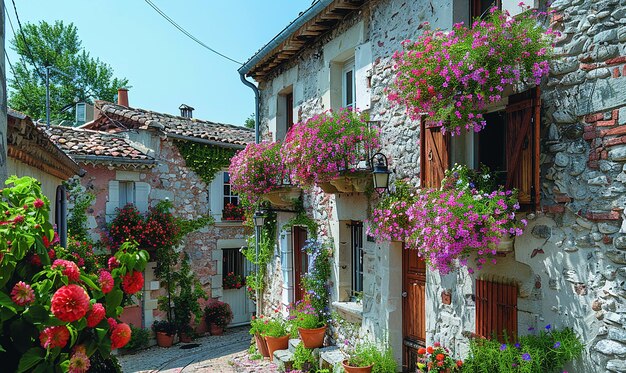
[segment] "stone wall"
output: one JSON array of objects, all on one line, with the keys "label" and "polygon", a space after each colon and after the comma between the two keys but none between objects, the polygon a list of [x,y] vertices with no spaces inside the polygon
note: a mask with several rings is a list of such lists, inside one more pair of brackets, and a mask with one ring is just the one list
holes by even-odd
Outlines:
[{"label": "stone wall", "polygon": [[[575,0],[556,0],[551,25],[564,32],[557,42],[552,74],[542,87],[541,152],[541,211],[525,216],[530,221],[524,235],[516,239],[514,253],[499,257],[498,264],[471,275],[464,269],[445,276],[429,271],[427,278],[427,344],[439,341],[453,349],[456,356],[466,356],[470,341],[463,335],[475,331],[475,279],[483,279],[516,284],[518,288],[518,330],[520,335],[536,332],[549,324],[556,328],[571,327],[582,337],[587,350],[571,371],[626,371],[622,358],[626,355],[626,228],[623,224],[626,199],[626,0],[587,1]],[[278,69],[261,86],[261,122],[265,138],[271,138],[272,86],[288,70],[297,71],[296,84],[302,87],[295,103],[299,121],[325,110],[321,79],[327,79],[323,45],[334,39],[340,39],[345,31],[359,22],[365,22],[365,38],[372,46],[371,99],[370,115],[382,128],[383,152],[389,156],[395,177],[419,186],[419,123],[409,120],[403,109],[391,106],[384,92],[393,80],[391,54],[400,48],[400,41],[419,35],[419,24],[428,20],[433,28],[449,28],[453,21],[462,20],[459,2],[414,2],[397,0],[372,1],[358,14],[347,20],[284,66]],[[397,349],[401,347],[401,325],[394,324],[401,317],[401,270],[401,249],[392,245],[366,242],[364,295],[359,337],[386,339]],[[333,278],[333,301],[341,298],[338,283],[341,245],[340,222],[353,216],[367,215],[367,203],[359,202],[345,208],[337,195],[327,195],[317,189],[304,195],[305,206],[322,228],[322,236],[335,241],[335,262]],[[269,272],[272,276],[266,294],[272,307],[280,306],[284,277],[280,270],[279,246]],[[354,338],[354,330],[341,330],[333,332],[340,347],[346,335]],[[442,304],[441,295],[445,291],[451,294],[451,304]]]}]

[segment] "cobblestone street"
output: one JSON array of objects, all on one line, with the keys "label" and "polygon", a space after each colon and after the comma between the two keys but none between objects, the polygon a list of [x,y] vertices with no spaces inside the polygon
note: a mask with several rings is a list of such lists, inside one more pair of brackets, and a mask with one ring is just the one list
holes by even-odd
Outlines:
[{"label": "cobblestone street", "polygon": [[267,360],[249,360],[247,352],[251,339],[246,326],[226,330],[224,336],[209,336],[196,339],[192,342],[200,346],[188,349],[180,349],[186,345],[180,343],[170,348],[162,348],[157,346],[132,354],[120,356],[119,360],[124,373],[133,373],[137,372],[146,373],[161,372],[174,373],[207,372],[228,372],[245,373],[276,372],[276,366]]}]

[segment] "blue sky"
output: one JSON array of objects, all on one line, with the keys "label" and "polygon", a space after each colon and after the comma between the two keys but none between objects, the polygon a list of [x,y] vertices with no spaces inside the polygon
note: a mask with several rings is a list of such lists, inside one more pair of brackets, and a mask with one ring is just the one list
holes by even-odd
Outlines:
[{"label": "blue sky", "polygon": [[[116,76],[125,77],[130,80],[129,102],[131,106],[178,115],[180,104],[184,103],[195,107],[194,117],[223,123],[242,124],[254,111],[254,96],[252,90],[242,84],[236,71],[239,66],[210,52],[189,39],[160,16],[144,0],[65,0],[61,1],[39,0],[15,0],[22,24],[59,20],[76,25],[84,47],[92,55],[111,65]],[[151,0],[176,22],[207,45],[240,62],[244,62],[310,5],[312,0]],[[13,63],[18,57],[8,47],[13,35],[7,21],[6,29],[8,53]],[[10,1],[4,1],[16,29],[15,14]]]}]

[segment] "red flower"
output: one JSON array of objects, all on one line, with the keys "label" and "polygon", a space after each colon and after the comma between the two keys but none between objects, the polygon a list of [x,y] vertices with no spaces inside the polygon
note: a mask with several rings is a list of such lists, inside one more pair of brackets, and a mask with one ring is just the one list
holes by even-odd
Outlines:
[{"label": "red flower", "polygon": [[11,298],[14,303],[20,306],[28,305],[33,303],[35,299],[35,294],[33,290],[29,285],[22,281],[18,281],[20,282],[16,283],[11,292]]},{"label": "red flower", "polygon": [[69,361],[69,368],[68,373],[86,373],[90,366],[90,362],[89,358],[86,354],[83,347],[83,349],[77,349],[71,357]]},{"label": "red flower", "polygon": [[433,352],[433,348],[430,346],[428,346],[427,349],[426,349],[429,354],[432,354]]},{"label": "red flower", "polygon": [[103,269],[102,269],[99,274],[99,284],[102,292],[105,294],[109,293],[113,288],[114,284],[114,281],[112,276],[111,273]]},{"label": "red flower", "polygon": [[107,320],[108,325],[109,323],[109,328],[112,329],[113,329],[118,325],[116,320],[113,318],[109,317]]},{"label": "red flower", "polygon": [[67,276],[69,280],[75,282],[79,281],[80,277],[80,271],[76,263],[66,260],[58,259],[53,262],[52,269],[59,268],[63,268],[62,273]]},{"label": "red flower", "polygon": [[92,309],[88,312],[87,317],[87,326],[92,328],[99,324],[101,320],[105,317],[105,310],[104,306],[100,303],[97,303],[93,304]]},{"label": "red flower", "polygon": [[[49,254],[50,259],[54,259],[56,255],[55,251],[54,249],[50,249],[48,252],[48,256]],[[45,239],[45,236],[44,237]]]},{"label": "red flower", "polygon": [[112,330],[111,335],[111,349],[119,348],[125,346],[129,341],[131,337],[131,330],[129,326],[124,323],[120,323],[115,326]]},{"label": "red flower", "polygon": [[40,267],[42,264],[40,257],[36,254],[33,254],[29,259],[30,264],[37,267]]},{"label": "red flower", "polygon": [[435,347],[440,347],[441,346],[440,342],[434,342],[433,345]]},{"label": "red flower", "polygon": [[420,355],[424,355],[426,353],[426,349],[422,347],[420,347],[417,352]]},{"label": "red flower", "polygon": [[122,281],[122,288],[126,293],[131,295],[137,293],[143,288],[144,282],[143,276],[141,272],[133,271],[123,276]]},{"label": "red flower", "polygon": [[442,361],[444,360],[445,356],[444,354],[437,354],[436,357],[437,360]]},{"label": "red flower", "polygon": [[63,286],[56,291],[51,300],[51,311],[59,320],[67,322],[72,322],[84,317],[89,309],[89,297],[85,290],[81,286],[73,284]]},{"label": "red flower", "polygon": [[108,265],[109,271],[111,271],[115,268],[119,267],[120,265],[119,261],[114,257],[112,257],[108,259]]},{"label": "red flower", "polygon": [[41,346],[46,349],[58,347],[63,348],[67,343],[70,337],[70,333],[66,326],[53,326],[45,329],[40,333],[39,337]]},{"label": "red flower", "polygon": [[38,198],[33,202],[33,204],[34,208],[38,209],[43,207],[45,205],[44,201]]},{"label": "red flower", "polygon": [[461,367],[463,364],[464,363],[460,360],[457,360],[456,363],[457,367]]}]

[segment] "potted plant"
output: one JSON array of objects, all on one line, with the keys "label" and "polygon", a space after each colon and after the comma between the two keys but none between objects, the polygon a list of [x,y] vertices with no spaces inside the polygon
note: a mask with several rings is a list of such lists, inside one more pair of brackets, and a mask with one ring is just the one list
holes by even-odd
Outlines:
[{"label": "potted plant", "polygon": [[266,341],[268,349],[270,360],[272,362],[274,351],[287,349],[290,336],[285,321],[279,318],[270,318],[265,324],[264,337]]},{"label": "potted plant", "polygon": [[223,279],[223,288],[224,290],[235,289],[239,289],[245,285],[245,282],[242,276],[233,272],[230,272],[224,276]]},{"label": "potted plant", "polygon": [[173,343],[177,328],[175,324],[169,321],[165,320],[156,320],[152,325],[152,329],[155,333],[158,346],[163,347],[171,347]]},{"label": "potted plant", "polygon": [[298,333],[304,347],[309,349],[322,347],[327,327],[320,317],[317,310],[312,305],[308,296],[302,300],[297,302],[289,308],[289,319],[292,330],[292,334]]},{"label": "potted plant", "polygon": [[379,373],[396,372],[396,363],[392,351],[389,347],[381,347],[369,342],[368,343],[358,344],[350,355],[350,358],[342,362],[342,365],[346,373]]},{"label": "potted plant", "polygon": [[425,23],[425,30],[415,42],[408,40],[402,43],[404,50],[393,55],[396,68],[394,87],[389,94],[389,100],[405,106],[411,119],[419,119],[425,112],[429,119],[443,125],[443,130],[458,134],[462,130],[480,131],[486,124],[482,114],[488,105],[502,100],[503,92],[521,84],[540,84],[542,78],[548,75],[552,40],[558,33],[550,29],[544,30],[537,18],[541,13],[526,12],[513,18],[494,7],[484,19],[477,19],[470,28],[458,23],[449,31],[430,31]]},{"label": "potted plant", "polygon": [[417,364],[419,373],[431,372],[442,373],[460,372],[463,364],[461,360],[456,361],[449,355],[450,351],[439,343],[435,342],[431,348],[431,346],[419,348],[417,352]]},{"label": "potted plant", "polygon": [[205,316],[205,320],[208,325],[210,329],[211,335],[222,335],[225,327],[232,321],[233,314],[229,305],[216,299],[209,299],[206,306],[204,310]]},{"label": "potted plant", "polygon": [[268,357],[270,356],[268,348],[267,343],[264,338],[265,333],[267,328],[266,326],[270,320],[263,315],[258,316],[260,317],[253,316],[250,323],[250,328],[249,333],[254,336],[257,348],[260,354],[264,357]]},{"label": "potted plant", "polygon": [[363,172],[368,166],[358,164],[363,161],[368,161],[368,155],[379,146],[378,133],[376,129],[369,128],[366,116],[350,109],[344,109],[338,112],[327,112],[314,116],[303,122],[295,124],[287,133],[283,147],[285,167],[290,171],[291,179],[300,185],[307,186],[317,185],[323,188],[327,188],[330,182],[331,188],[326,190],[343,192],[364,191],[366,185],[356,180],[369,180]]},{"label": "potted plant", "polygon": [[277,142],[263,142],[259,144],[248,144],[245,149],[237,153],[231,160],[229,171],[232,187],[234,191],[246,197],[250,202],[254,203],[260,200],[266,200],[278,207],[288,206],[299,197],[301,189],[294,185],[284,182],[289,179],[283,162],[282,145]]},{"label": "potted plant", "polygon": [[199,299],[207,299],[206,293],[197,279],[191,271],[186,252],[185,254],[180,269],[172,275],[173,280],[176,284],[179,292],[171,297],[174,306],[173,311],[174,321],[178,328],[179,337],[183,343],[190,343],[193,332],[191,325],[192,316],[195,316],[195,320],[199,320],[202,316],[202,309],[199,303]]}]

